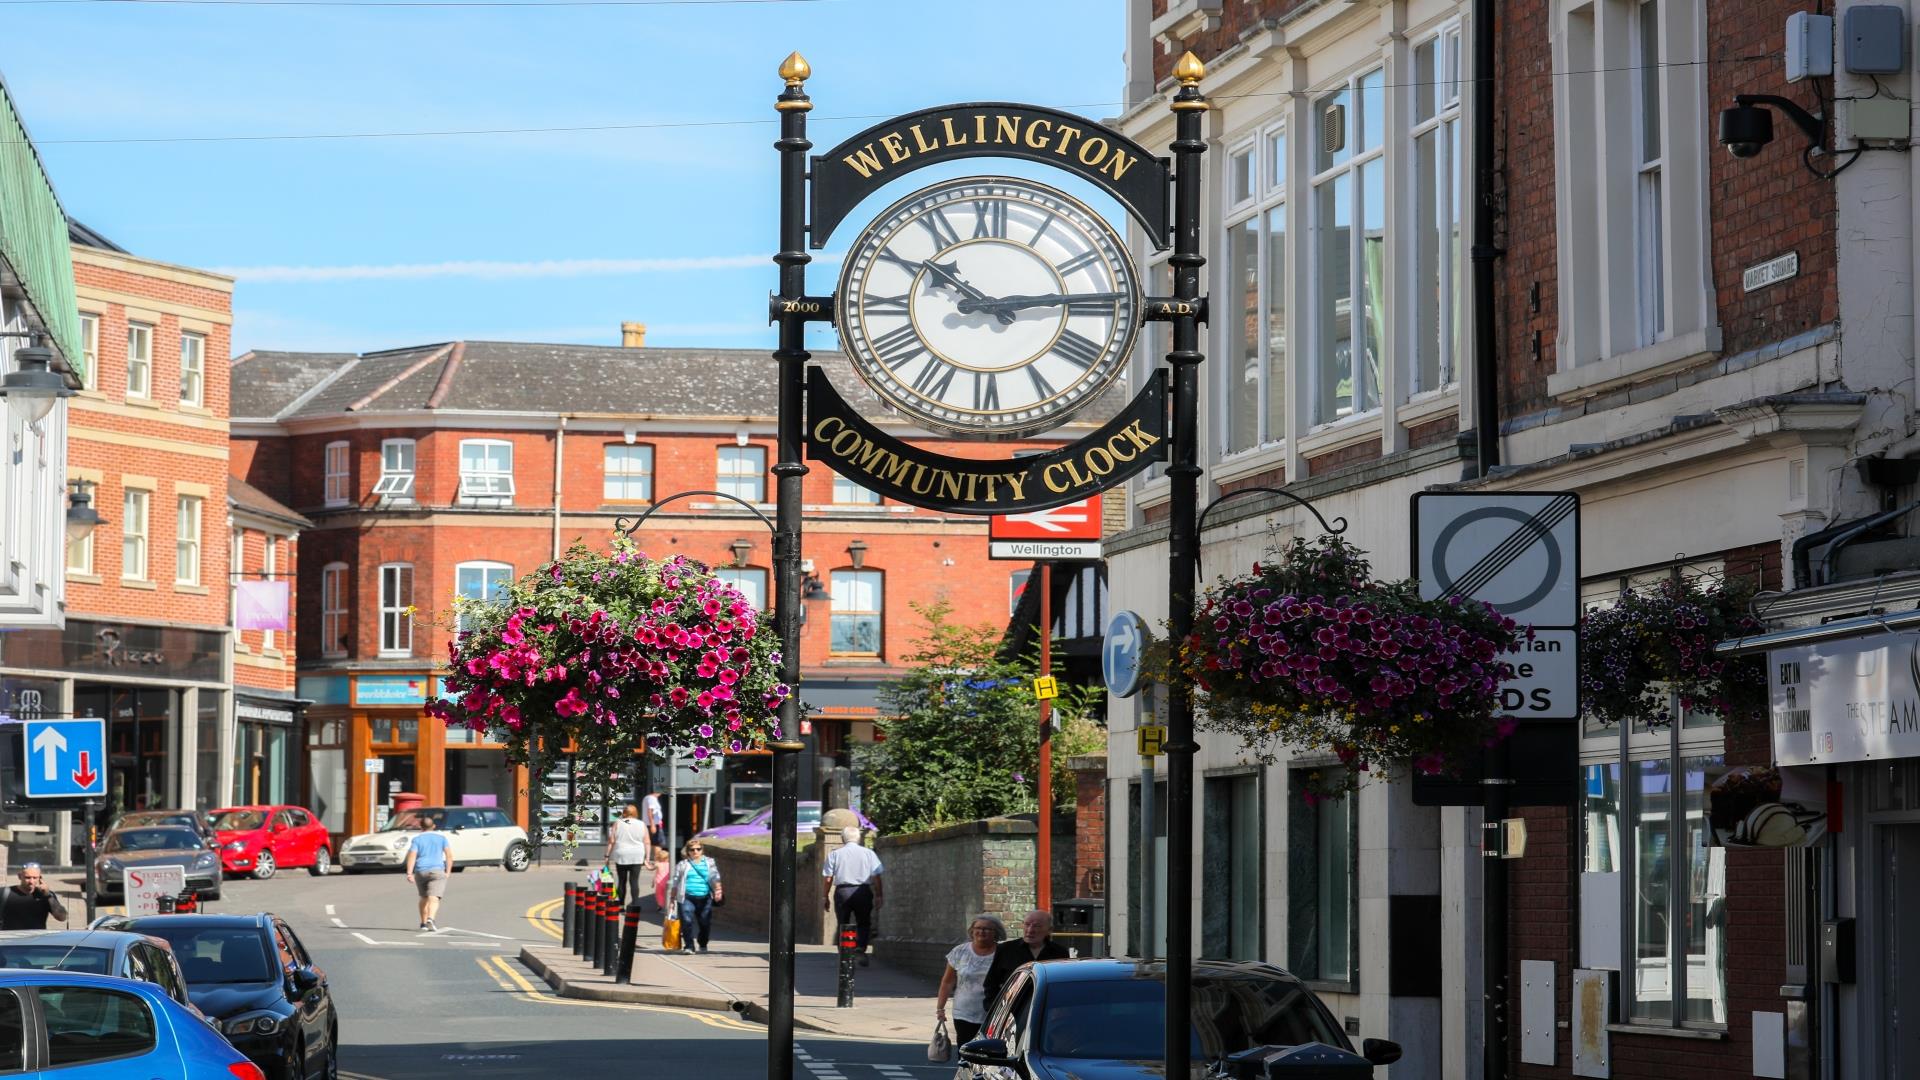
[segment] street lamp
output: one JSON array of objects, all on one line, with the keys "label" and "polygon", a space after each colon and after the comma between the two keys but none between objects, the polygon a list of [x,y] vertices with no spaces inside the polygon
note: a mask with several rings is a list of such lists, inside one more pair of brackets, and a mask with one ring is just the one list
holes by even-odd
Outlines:
[{"label": "street lamp", "polygon": [[74,395],[61,376],[51,370],[53,351],[41,343],[41,336],[37,331],[0,333],[4,337],[30,337],[30,344],[14,351],[17,369],[0,378],[0,394],[6,397],[11,410],[28,426],[37,426],[52,410],[58,399]]},{"label": "street lamp", "polygon": [[864,558],[869,546],[861,539],[853,539],[848,544],[846,550],[848,554],[853,568],[858,569],[863,568]]},{"label": "street lamp", "polygon": [[733,568],[743,568],[747,566],[747,562],[752,550],[752,543],[744,538],[737,538],[729,545],[733,555]]},{"label": "street lamp", "polygon": [[107,522],[92,506],[92,499],[88,491],[92,484],[84,479],[75,479],[69,482],[71,487],[70,503],[66,513],[65,529],[68,540],[75,543],[83,541],[99,526]]}]

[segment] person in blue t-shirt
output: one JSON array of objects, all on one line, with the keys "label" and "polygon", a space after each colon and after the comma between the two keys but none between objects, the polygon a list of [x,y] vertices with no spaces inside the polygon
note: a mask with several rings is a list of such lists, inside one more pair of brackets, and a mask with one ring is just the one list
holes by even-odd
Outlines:
[{"label": "person in blue t-shirt", "polygon": [[411,840],[405,863],[407,879],[416,885],[419,897],[420,929],[433,932],[438,930],[435,918],[454,865],[449,838],[438,830],[438,820],[431,816],[422,816],[423,830]]}]

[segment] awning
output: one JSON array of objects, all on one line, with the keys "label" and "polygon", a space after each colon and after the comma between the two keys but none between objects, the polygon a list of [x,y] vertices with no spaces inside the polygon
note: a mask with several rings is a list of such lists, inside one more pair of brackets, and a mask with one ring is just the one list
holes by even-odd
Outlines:
[{"label": "awning", "polygon": [[1807,645],[1820,642],[1865,636],[1870,634],[1920,628],[1920,610],[1908,611],[1842,619],[1818,625],[1749,636],[1720,642],[1715,647],[1716,654],[1726,656],[1735,656],[1787,647]]}]

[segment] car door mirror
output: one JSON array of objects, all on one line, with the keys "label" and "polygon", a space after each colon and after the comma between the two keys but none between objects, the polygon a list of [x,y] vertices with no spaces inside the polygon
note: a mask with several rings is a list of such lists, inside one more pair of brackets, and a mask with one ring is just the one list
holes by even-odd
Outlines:
[{"label": "car door mirror", "polygon": [[1361,1056],[1376,1066],[1390,1065],[1401,1059],[1403,1049],[1397,1042],[1381,1039],[1369,1038],[1362,1041]]},{"label": "car door mirror", "polygon": [[984,1066],[1010,1066],[1014,1063],[1007,1053],[1008,1047],[1004,1040],[996,1038],[977,1038],[959,1047],[957,1052],[960,1059],[972,1064]]},{"label": "car door mirror", "polygon": [[288,980],[291,992],[290,996],[297,998],[304,996],[320,985],[320,974],[310,967],[297,967],[290,972]]}]

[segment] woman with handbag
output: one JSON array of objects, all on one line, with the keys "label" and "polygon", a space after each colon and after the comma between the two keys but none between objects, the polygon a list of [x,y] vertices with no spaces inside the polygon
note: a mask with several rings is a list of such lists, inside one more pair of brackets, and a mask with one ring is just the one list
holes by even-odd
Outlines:
[{"label": "woman with handbag", "polygon": [[[985,1019],[984,979],[992,965],[998,945],[1007,937],[1004,923],[994,916],[982,913],[971,921],[967,941],[954,947],[946,956],[947,965],[938,990],[936,1005],[936,1023],[945,1024],[948,1000],[953,1002],[953,1022],[957,1044],[963,1045],[976,1037]],[[942,1027],[936,1033],[936,1038],[945,1031]]]},{"label": "woman with handbag", "polygon": [[622,817],[616,820],[609,831],[606,860],[614,869],[617,877],[617,894],[622,907],[636,907],[641,894],[640,881],[642,867],[649,859],[651,852],[651,836],[637,805],[627,804]]},{"label": "woman with handbag", "polygon": [[676,868],[669,896],[681,920],[681,948],[686,952],[707,952],[714,905],[722,901],[723,893],[720,870],[716,862],[703,854],[703,846],[699,840],[689,840],[684,851],[684,861]]}]

